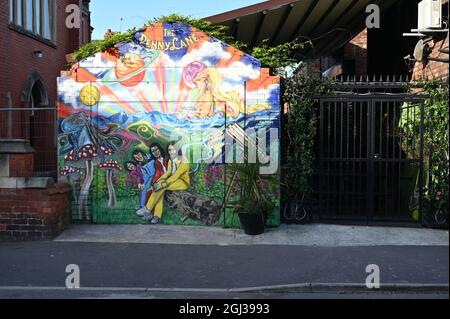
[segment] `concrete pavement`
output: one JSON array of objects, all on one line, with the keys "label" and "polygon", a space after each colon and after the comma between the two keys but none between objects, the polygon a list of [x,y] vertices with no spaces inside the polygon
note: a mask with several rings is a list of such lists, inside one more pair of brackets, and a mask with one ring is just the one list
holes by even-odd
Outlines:
[{"label": "concrete pavement", "polygon": [[246,236],[241,229],[227,229],[207,227],[170,226],[160,225],[153,226],[149,225],[73,225],[54,241],[58,242],[124,243],[159,244],[202,245],[234,246],[239,245],[276,245],[329,247],[364,246],[449,246],[449,232],[445,230],[437,230],[421,228],[377,227],[313,224],[311,225],[282,225],[277,228],[268,229],[265,233],[259,236]]}]

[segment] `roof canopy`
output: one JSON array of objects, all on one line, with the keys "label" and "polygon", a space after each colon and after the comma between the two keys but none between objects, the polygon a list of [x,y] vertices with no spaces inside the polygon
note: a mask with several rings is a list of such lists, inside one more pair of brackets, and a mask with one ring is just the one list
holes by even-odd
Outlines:
[{"label": "roof canopy", "polygon": [[205,18],[205,19],[217,24],[221,24],[229,27],[229,34],[234,36],[237,40],[245,43],[253,47],[261,43],[264,39],[268,39],[271,46],[291,41],[299,37],[312,38],[315,48],[308,53],[318,56],[334,52],[348,42],[357,34],[365,28],[365,21],[368,15],[365,11],[367,6],[372,3],[380,6],[382,12],[399,0],[270,0],[261,3]]}]

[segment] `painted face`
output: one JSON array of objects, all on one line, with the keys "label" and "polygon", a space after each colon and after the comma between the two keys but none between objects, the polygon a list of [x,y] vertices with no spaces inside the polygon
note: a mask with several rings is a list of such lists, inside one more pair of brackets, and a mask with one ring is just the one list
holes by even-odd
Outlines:
[{"label": "painted face", "polygon": [[178,155],[178,150],[172,145],[171,145],[168,147],[168,151],[169,155],[172,160],[175,159]]},{"label": "painted face", "polygon": [[151,148],[152,156],[153,154],[154,158],[159,159],[162,155],[158,147],[155,146]]},{"label": "painted face", "polygon": [[144,155],[141,153],[136,153],[138,154],[134,154],[133,157],[137,162],[144,162],[145,160]]},{"label": "painted face", "polygon": [[127,167],[129,171],[134,171],[135,169],[135,165],[131,163],[129,163],[128,162]]}]

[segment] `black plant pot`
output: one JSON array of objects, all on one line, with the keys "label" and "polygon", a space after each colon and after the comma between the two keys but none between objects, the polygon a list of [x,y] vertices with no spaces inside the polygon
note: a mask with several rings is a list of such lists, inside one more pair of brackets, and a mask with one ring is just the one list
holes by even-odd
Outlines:
[{"label": "black plant pot", "polygon": [[247,235],[259,235],[264,233],[265,227],[265,223],[264,218],[262,214],[244,213],[240,213],[239,215],[241,227]]}]

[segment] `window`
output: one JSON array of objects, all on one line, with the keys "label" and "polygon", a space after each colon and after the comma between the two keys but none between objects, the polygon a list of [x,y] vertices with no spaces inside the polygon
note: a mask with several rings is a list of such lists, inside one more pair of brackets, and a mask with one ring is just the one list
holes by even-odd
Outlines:
[{"label": "window", "polygon": [[24,25],[23,24],[23,9],[22,0],[13,0],[16,2],[17,6],[16,14],[17,20],[17,24],[20,26]]},{"label": "window", "polygon": [[23,15],[23,11],[22,0],[9,0],[10,10],[10,22],[15,24],[19,26],[23,26],[23,18],[22,20]]},{"label": "window", "polygon": [[15,1],[11,0],[9,2],[9,4],[10,22],[13,22],[14,20],[14,4],[13,2]]},{"label": "window", "polygon": [[26,0],[26,29],[33,32],[34,31],[33,22],[34,18],[33,9],[33,0]]},{"label": "window", "polygon": [[43,2],[42,15],[43,21],[42,32],[42,36],[47,39],[51,39],[51,30],[52,20],[51,18],[52,16],[50,0],[44,0]]},{"label": "window", "polygon": [[53,40],[54,10],[55,0],[9,0],[10,6],[10,22],[15,25],[24,29],[29,32],[49,40]]},{"label": "window", "polygon": [[42,35],[41,26],[41,10],[40,6],[41,2],[40,0],[35,0],[34,3],[34,18],[35,26],[34,24],[35,32],[37,33],[41,35]]}]

